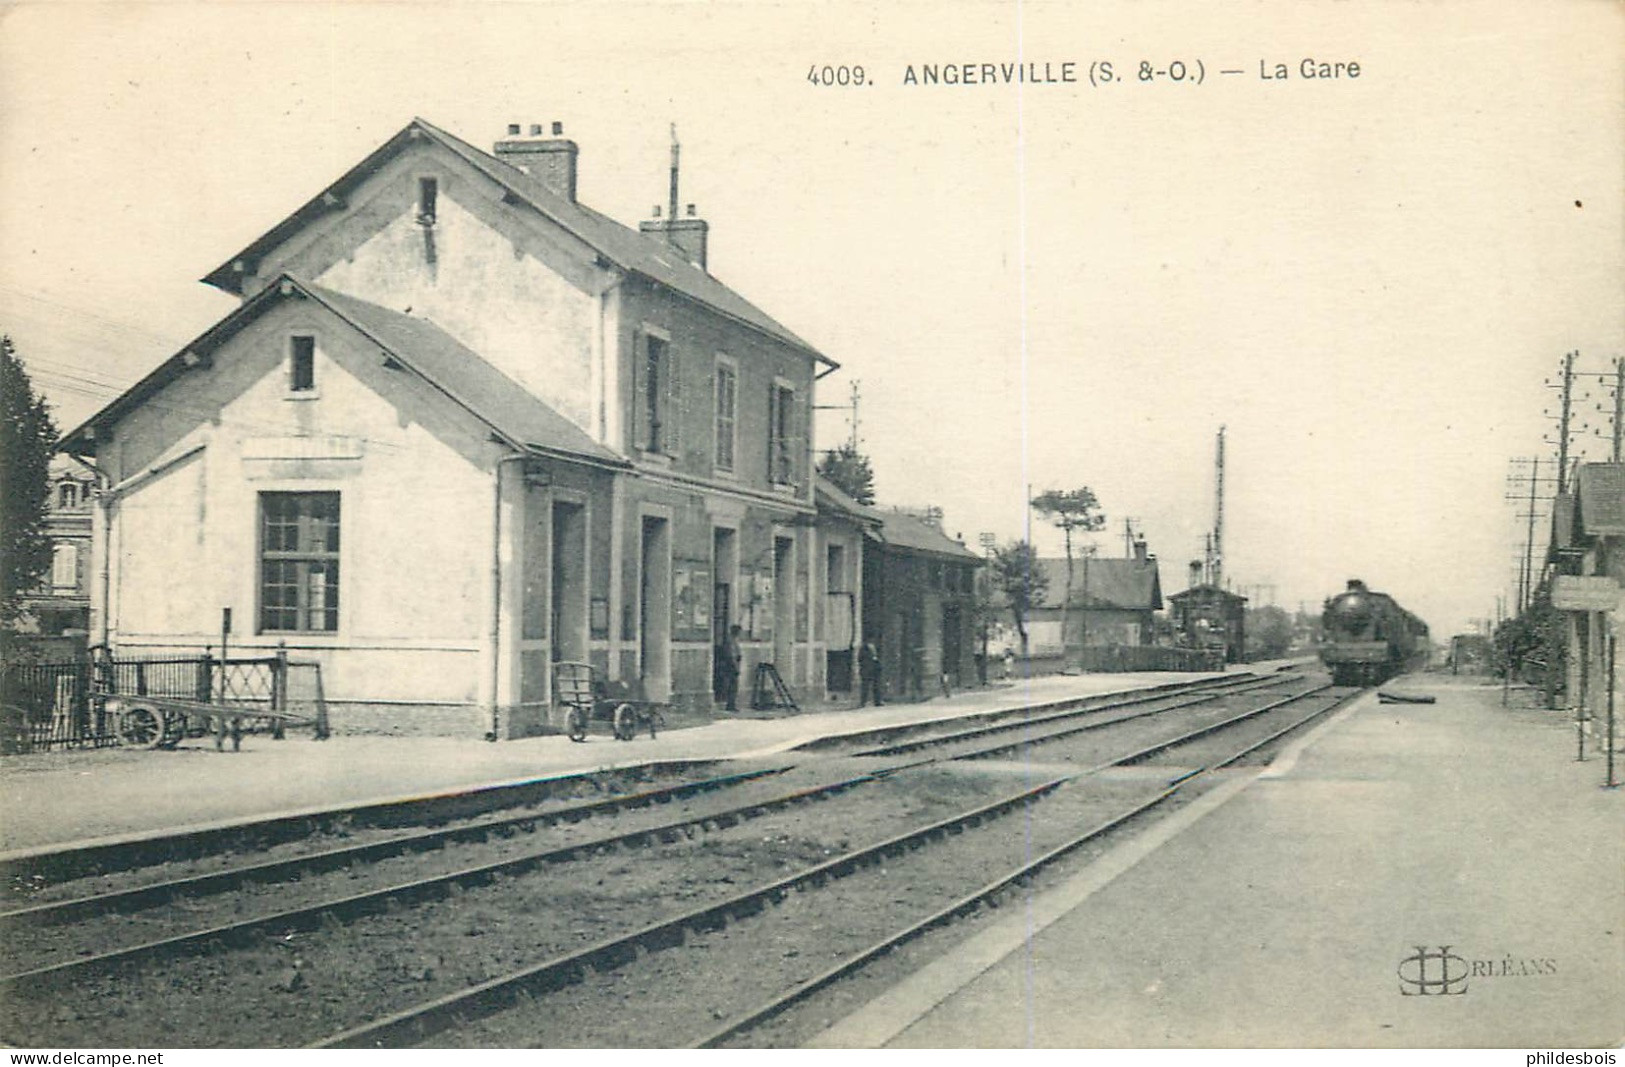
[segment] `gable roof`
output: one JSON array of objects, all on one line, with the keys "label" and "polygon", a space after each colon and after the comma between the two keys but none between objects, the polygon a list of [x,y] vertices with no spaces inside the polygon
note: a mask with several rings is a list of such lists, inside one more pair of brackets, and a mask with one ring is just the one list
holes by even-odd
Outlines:
[{"label": "gable roof", "polygon": [[[1163,607],[1157,562],[1153,559],[1096,558],[1074,559],[1071,605],[1078,608],[1146,611],[1159,610]],[[1066,595],[1066,560],[1062,558],[1042,558],[1037,561],[1048,582],[1041,608],[1060,608]]]},{"label": "gable roof", "polygon": [[959,542],[952,539],[934,526],[912,515],[869,509],[882,521],[876,537],[885,545],[913,553],[950,557],[958,560],[981,563],[982,559]]},{"label": "gable roof", "polygon": [[316,301],[384,350],[389,356],[490,427],[493,432],[518,450],[618,467],[627,467],[626,461],[592,439],[585,432],[430,321],[413,317],[283,275],[234,311],[62,439],[61,450],[81,454],[95,454],[95,428],[118,420],[229,340],[273,305],[298,295]]},{"label": "gable roof", "polygon": [[416,140],[425,138],[439,144],[503,187],[511,197],[538,212],[585,243],[612,266],[644,277],[785,344],[805,352],[832,369],[838,365],[706,271],[674,253],[665,241],[639,232],[552,190],[542,181],[418,117],[304,205],[202,279],[206,283],[238,295],[242,293],[241,274],[233,268],[237,261],[256,261],[300,230],[332,211],[342,208],[346,195]]}]

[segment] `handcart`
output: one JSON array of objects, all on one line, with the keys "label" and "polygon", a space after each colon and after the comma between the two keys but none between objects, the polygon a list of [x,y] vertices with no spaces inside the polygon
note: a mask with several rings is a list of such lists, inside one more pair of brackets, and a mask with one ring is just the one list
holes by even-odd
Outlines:
[{"label": "handcart", "polygon": [[615,740],[631,741],[641,728],[647,727],[651,740],[657,736],[657,727],[665,725],[663,710],[666,705],[641,698],[630,685],[602,680],[590,664],[562,661],[554,664],[554,700],[563,710],[564,733],[574,742],[584,742],[590,721],[608,721]]},{"label": "handcart", "polygon": [[94,698],[101,701],[103,714],[110,718],[121,741],[127,745],[157,749],[174,749],[185,737],[213,735],[216,749],[223,750],[225,738],[231,737],[233,751],[239,750],[246,724],[261,723],[269,725],[274,735],[280,738],[288,727],[308,726],[313,728],[318,741],[329,736],[325,716],[319,712],[315,717],[288,713],[284,710],[261,706],[215,703],[171,697],[111,694]]}]

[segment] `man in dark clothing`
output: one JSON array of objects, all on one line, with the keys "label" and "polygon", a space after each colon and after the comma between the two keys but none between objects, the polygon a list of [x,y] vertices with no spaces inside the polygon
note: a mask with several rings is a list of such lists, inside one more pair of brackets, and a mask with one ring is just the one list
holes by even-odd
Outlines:
[{"label": "man in dark clothing", "polygon": [[737,624],[730,627],[722,645],[718,649],[717,669],[721,683],[721,695],[725,703],[725,711],[737,712],[737,696],[742,658],[742,649],[739,638],[742,628]]},{"label": "man in dark clothing", "polygon": [[884,705],[881,672],[881,661],[876,644],[872,641],[865,641],[861,647],[859,657],[860,685],[860,707],[867,705],[872,697],[876,706]]}]

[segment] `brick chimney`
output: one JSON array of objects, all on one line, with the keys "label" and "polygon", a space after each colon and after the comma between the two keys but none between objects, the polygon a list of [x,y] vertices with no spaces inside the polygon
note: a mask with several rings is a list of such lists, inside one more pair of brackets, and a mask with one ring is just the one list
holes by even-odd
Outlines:
[{"label": "brick chimney", "polygon": [[653,209],[653,218],[639,223],[640,232],[648,234],[660,234],[687,259],[704,270],[707,265],[708,223],[696,216],[695,204],[688,204],[686,218],[678,216],[680,147],[674,123],[671,129],[671,138],[668,201],[666,218],[661,217],[662,208],[657,204]]},{"label": "brick chimney", "polygon": [[492,153],[498,158],[526,172],[560,195],[572,202],[576,201],[578,144],[563,137],[563,123],[554,121],[551,125],[551,136],[545,135],[542,124],[531,124],[528,137],[520,124],[509,124],[507,138],[496,142]]},{"label": "brick chimney", "polygon": [[707,267],[708,222],[695,216],[696,208],[694,204],[687,204],[687,217],[675,218],[661,218],[661,209],[658,205],[653,209],[654,218],[640,222],[639,228],[642,233],[660,234],[688,260],[703,269]]},{"label": "brick chimney", "polygon": [[1137,562],[1144,563],[1148,561],[1148,543],[1143,539],[1135,539],[1132,544],[1133,550],[1133,557]]}]

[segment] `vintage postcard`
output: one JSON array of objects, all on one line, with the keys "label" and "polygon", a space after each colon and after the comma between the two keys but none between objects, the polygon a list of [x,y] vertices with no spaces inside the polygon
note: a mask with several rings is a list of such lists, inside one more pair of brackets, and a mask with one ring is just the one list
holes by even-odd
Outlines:
[{"label": "vintage postcard", "polygon": [[1625,8],[1616,2],[1026,2],[22,3],[0,5],[0,331],[7,337],[4,722],[0,724],[0,1041],[17,1048],[185,1055],[189,1048],[783,1048],[1428,1049],[1528,1066],[1613,1064],[1625,1032],[1625,750],[1614,645],[1625,575]]}]

